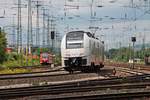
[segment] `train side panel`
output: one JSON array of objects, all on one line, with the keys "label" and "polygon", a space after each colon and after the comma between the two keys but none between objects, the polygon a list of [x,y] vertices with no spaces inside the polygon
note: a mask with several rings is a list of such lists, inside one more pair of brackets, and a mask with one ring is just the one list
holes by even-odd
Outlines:
[{"label": "train side panel", "polygon": [[86,37],[84,41],[85,41],[85,47],[84,47],[86,54],[87,60],[88,58],[87,63],[87,65],[90,66],[92,62],[93,63],[95,64],[93,65],[105,65],[103,64],[104,60],[104,45],[101,41],[91,38],[89,38],[86,34],[85,37]]}]

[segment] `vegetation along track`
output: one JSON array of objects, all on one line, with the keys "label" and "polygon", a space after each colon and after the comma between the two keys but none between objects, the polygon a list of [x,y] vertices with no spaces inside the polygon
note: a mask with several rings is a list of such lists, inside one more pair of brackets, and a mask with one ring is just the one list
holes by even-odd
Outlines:
[{"label": "vegetation along track", "polygon": [[56,68],[55,68],[48,71],[35,72],[25,73],[10,74],[6,74],[0,75],[0,80],[12,79],[27,78],[39,77],[54,76],[64,75],[68,75],[67,71],[66,73],[59,73],[61,72],[65,72],[65,71],[61,69],[63,68],[58,68],[60,67]]},{"label": "vegetation along track", "polygon": [[99,79],[95,80],[83,81],[75,82],[65,83],[61,83],[53,85],[48,85],[38,86],[28,87],[16,88],[4,89],[0,89],[0,97],[3,98],[14,98],[26,96],[39,95],[44,95],[48,94],[55,95],[67,93],[84,92],[92,91],[107,90],[127,89],[146,89],[150,86],[150,75],[138,75],[140,76],[135,76],[123,78],[115,78],[111,79],[97,80]]},{"label": "vegetation along track", "polygon": [[[34,65],[32,66],[19,66],[9,67],[9,69],[50,69],[52,67],[49,65]],[[0,70],[4,70],[6,68],[0,67]]]}]

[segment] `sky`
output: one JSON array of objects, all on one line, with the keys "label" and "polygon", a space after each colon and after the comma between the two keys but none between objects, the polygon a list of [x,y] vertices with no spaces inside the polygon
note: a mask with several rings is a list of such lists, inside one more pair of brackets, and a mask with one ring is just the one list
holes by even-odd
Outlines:
[{"label": "sky", "polygon": [[[43,23],[42,8],[48,9],[47,11],[46,9],[47,16],[49,13],[50,18],[54,17],[55,30],[58,34],[60,38],[60,41],[64,34],[65,34],[70,31],[81,30],[85,31],[89,31],[95,34],[95,36],[100,38],[101,40],[105,42],[106,48],[106,49],[123,47],[125,46],[129,46],[130,43],[131,45],[131,37],[134,36],[138,39],[137,40],[136,44],[143,44],[143,40],[145,40],[144,43],[149,43],[150,45],[150,0],[38,0],[42,6],[40,6],[40,20],[39,18],[40,24],[40,44],[42,44],[43,27]],[[19,0],[0,0],[0,26],[4,28],[7,33],[8,43],[12,43],[13,39],[13,28],[11,27],[13,24],[17,25],[17,1]],[[23,31],[22,35],[23,39],[23,43],[26,44],[27,39],[28,11],[27,7],[28,1],[29,0],[22,0],[22,27]],[[36,23],[36,9],[34,0],[32,0],[32,13],[33,41],[35,45]],[[47,26],[47,18],[49,17],[45,17],[45,23]],[[15,35],[17,31],[15,30]]]}]

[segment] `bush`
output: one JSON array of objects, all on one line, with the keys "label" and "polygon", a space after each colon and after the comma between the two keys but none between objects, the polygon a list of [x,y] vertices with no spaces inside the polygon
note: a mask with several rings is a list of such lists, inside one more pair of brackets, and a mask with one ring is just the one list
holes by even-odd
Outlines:
[{"label": "bush", "polygon": [[59,55],[55,55],[54,64],[57,65],[61,65],[61,58],[60,53]]},{"label": "bush", "polygon": [[6,60],[9,61],[14,61],[19,59],[19,55],[17,53],[13,52],[13,53],[6,54]]},{"label": "bush", "polygon": [[5,57],[6,53],[5,51],[7,43],[6,41],[5,34],[0,31],[0,63],[2,64],[4,62],[6,55]]}]

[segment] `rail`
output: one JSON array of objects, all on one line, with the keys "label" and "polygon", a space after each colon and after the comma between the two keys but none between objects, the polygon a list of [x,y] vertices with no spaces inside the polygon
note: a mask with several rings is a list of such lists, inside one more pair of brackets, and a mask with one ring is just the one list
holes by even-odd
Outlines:
[{"label": "rail", "polygon": [[[126,89],[130,90],[135,89],[146,89],[150,86],[150,82],[149,75],[141,75],[141,76],[124,78],[116,78],[112,79],[98,80],[85,81],[77,82],[68,83],[64,83],[53,85],[34,86],[30,87],[17,88],[5,89],[0,89],[0,97],[3,98],[15,98],[24,96],[41,95],[50,95],[48,94],[54,95],[70,93],[83,92],[93,91],[106,90],[116,90],[120,89],[121,90]],[[149,94],[150,92],[150,91],[148,92]]]}]

